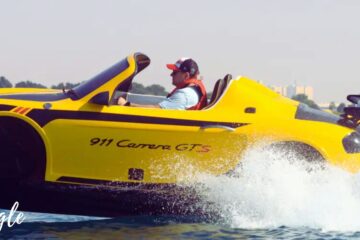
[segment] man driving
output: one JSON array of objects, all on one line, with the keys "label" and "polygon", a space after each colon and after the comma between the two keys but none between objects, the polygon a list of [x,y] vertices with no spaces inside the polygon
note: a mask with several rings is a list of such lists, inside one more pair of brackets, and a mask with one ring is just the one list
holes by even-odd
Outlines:
[{"label": "man driving", "polygon": [[203,108],[207,105],[206,89],[201,80],[198,79],[199,75],[199,71],[197,63],[193,59],[189,58],[181,58],[174,64],[168,64],[166,65],[168,69],[172,70],[172,73],[170,75],[172,78],[172,83],[175,87],[167,96],[167,98],[158,104],[154,105],[140,104],[131,103],[127,101],[121,96],[118,100],[118,104],[124,106],[142,107],[155,108],[170,109],[187,110],[199,110]]}]

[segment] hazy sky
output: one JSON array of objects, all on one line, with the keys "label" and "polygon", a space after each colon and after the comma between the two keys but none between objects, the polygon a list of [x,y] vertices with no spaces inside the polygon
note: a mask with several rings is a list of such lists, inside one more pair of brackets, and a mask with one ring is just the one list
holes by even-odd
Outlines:
[{"label": "hazy sky", "polygon": [[181,57],[192,57],[197,61],[207,89],[212,90],[215,80],[227,74],[247,76],[270,85],[288,85],[294,83],[314,86],[316,102],[343,101],[348,93],[360,93],[360,0],[246,0],[223,0],[219,1],[201,0],[131,0],[124,1],[116,0],[0,0],[0,76],[4,76],[14,83],[24,80],[31,80],[48,86],[62,82],[79,82],[89,78],[133,52],[143,52],[152,59],[152,64],[134,81],[147,85],[158,83],[171,89],[170,72],[165,68],[165,64],[174,62]]}]

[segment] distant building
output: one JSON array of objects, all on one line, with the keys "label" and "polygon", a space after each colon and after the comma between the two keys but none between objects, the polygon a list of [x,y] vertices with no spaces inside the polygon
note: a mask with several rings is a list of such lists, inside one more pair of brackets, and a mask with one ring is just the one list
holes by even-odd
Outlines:
[{"label": "distant building", "polygon": [[314,96],[314,92],[313,87],[309,86],[303,86],[291,85],[286,87],[287,91],[287,97],[291,98],[296,95],[300,94],[304,94],[307,95],[310,100],[313,100]]},{"label": "distant building", "polygon": [[270,86],[272,90],[273,90],[278,93],[284,96],[287,96],[287,91],[286,87],[278,86]]},{"label": "distant building", "polygon": [[313,100],[314,98],[314,92],[313,87],[309,86],[304,86],[290,85],[288,86],[270,86],[271,89],[280,94],[289,98],[291,98],[296,95],[299,94],[303,94],[307,95],[310,100]]}]

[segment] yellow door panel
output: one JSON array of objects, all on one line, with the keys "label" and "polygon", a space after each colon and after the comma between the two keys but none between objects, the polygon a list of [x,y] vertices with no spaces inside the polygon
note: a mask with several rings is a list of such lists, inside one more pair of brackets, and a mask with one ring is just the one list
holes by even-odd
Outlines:
[{"label": "yellow door panel", "polygon": [[52,168],[47,179],[53,181],[62,176],[115,181],[129,181],[129,169],[140,169],[144,171],[143,182],[150,182],[163,183],[175,182],[191,176],[195,173],[223,174],[233,169],[239,162],[241,153],[245,149],[246,141],[245,135],[221,129],[207,129],[203,130],[198,127],[152,124],[76,120],[55,120],[47,125],[45,129],[49,137],[52,148]]}]

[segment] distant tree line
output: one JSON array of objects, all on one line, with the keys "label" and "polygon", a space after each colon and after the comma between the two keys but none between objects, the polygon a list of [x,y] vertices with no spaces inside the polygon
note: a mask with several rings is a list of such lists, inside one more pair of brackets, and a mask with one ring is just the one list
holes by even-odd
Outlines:
[{"label": "distant tree line", "polygon": [[0,88],[12,88],[12,86],[11,82],[7,79],[5,77],[1,76],[0,79]]},{"label": "distant tree line", "polygon": [[[134,82],[130,91],[131,93],[140,94],[144,94],[162,96],[166,96],[168,93],[162,85],[156,84],[145,86],[139,83]],[[298,94],[291,98],[307,105],[312,108],[317,109],[321,109],[314,101],[310,100],[306,94]],[[28,80],[19,82],[14,85],[15,88],[48,88],[42,84],[36,83]],[[330,102],[329,108],[333,113],[337,114],[341,114],[346,106],[344,103],[340,103],[337,107],[334,102]],[[75,84],[67,82],[68,83],[60,83],[56,85],[53,85],[49,88],[54,89],[70,89],[75,87],[79,85],[80,83]],[[0,88],[12,88],[13,86],[11,82],[3,76],[0,76]],[[210,97],[212,93],[208,93],[208,97]]]},{"label": "distant tree line", "polygon": [[75,84],[67,82],[68,83],[60,83],[57,85],[52,85],[51,88],[54,89],[71,89],[81,84],[79,83],[77,83]]},{"label": "distant tree line", "polygon": [[28,80],[26,81],[22,81],[17,83],[13,86],[11,82],[6,78],[4,76],[0,76],[0,88],[13,88],[11,87],[20,88],[45,88],[47,87],[41,84],[35,83]]},{"label": "distant tree line", "polygon": [[[144,94],[152,95],[165,96],[167,95],[167,91],[161,85],[155,84],[148,86],[145,87],[144,85],[137,83],[133,83],[132,86],[131,93]],[[47,87],[41,84],[32,82],[28,80],[19,82],[14,85],[7,79],[3,76],[1,76],[0,79],[0,88],[13,88],[11,87],[20,88],[47,88]],[[75,87],[79,85],[80,83],[75,84],[67,82],[68,83],[60,83],[56,85],[53,85],[49,88],[54,89],[70,89]]]},{"label": "distant tree line", "polygon": [[[329,109],[334,113],[336,114],[340,114],[344,113],[344,108],[347,107],[345,103],[340,103],[337,107],[336,104],[333,102],[332,101],[329,105]],[[349,106],[353,105],[351,104],[349,105],[347,106]]]},{"label": "distant tree line", "polygon": [[316,109],[320,109],[320,107],[312,100],[310,100],[306,94],[298,94],[294,96],[293,95],[292,99],[305,104],[312,108]]},{"label": "distant tree line", "polygon": [[141,84],[133,82],[132,85],[132,87],[130,91],[131,93],[140,94],[144,94],[161,96],[165,96],[168,94],[164,87],[160,85],[156,84],[151,85],[146,87]]}]

